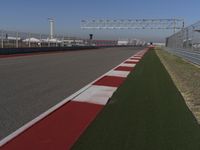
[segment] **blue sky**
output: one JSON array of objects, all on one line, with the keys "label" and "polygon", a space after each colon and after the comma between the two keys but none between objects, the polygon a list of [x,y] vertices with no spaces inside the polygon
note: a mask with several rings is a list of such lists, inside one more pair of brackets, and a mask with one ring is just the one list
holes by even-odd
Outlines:
[{"label": "blue sky", "polygon": [[84,31],[80,29],[80,19],[128,19],[143,18],[172,18],[177,17],[184,18],[187,25],[188,25],[197,21],[200,20],[200,10],[199,12],[200,0],[1,0],[0,9],[0,29],[13,30],[36,32],[48,33],[49,31],[47,17],[54,17],[56,21],[56,33],[61,34],[65,34],[71,36],[76,36],[87,37],[89,33],[94,32],[95,38],[102,39],[132,38],[153,39],[162,39],[168,35],[172,34],[172,31],[160,31],[138,30],[140,31],[132,30],[120,30],[92,31],[84,30]]}]

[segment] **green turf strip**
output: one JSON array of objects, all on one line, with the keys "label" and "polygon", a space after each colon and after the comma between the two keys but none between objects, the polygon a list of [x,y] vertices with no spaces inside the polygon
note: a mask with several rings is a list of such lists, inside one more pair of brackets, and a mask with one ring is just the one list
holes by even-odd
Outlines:
[{"label": "green turf strip", "polygon": [[85,132],[74,146],[73,149],[92,150],[200,150],[200,128],[192,114],[187,107],[184,100],[172,81],[169,75],[161,63],[159,59],[153,50],[150,50],[145,56],[140,63],[136,66],[135,71],[131,73],[125,82],[114,94],[110,102],[96,119]]}]

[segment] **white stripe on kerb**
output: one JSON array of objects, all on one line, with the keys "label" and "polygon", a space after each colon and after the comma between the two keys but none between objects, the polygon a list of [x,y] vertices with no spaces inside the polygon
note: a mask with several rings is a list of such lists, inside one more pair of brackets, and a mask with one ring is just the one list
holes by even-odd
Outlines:
[{"label": "white stripe on kerb", "polygon": [[134,59],[136,60],[130,59],[126,60],[132,62],[136,62],[136,63],[140,61],[141,60],[138,60]]},{"label": "white stripe on kerb", "polygon": [[109,72],[105,75],[110,76],[124,77],[127,77],[130,72],[128,71],[119,71],[113,70]]},{"label": "white stripe on kerb", "polygon": [[141,59],[143,58],[138,56],[135,56],[131,57],[131,59]]},{"label": "white stripe on kerb", "polygon": [[117,87],[113,87],[101,86],[92,85],[92,86],[78,96],[71,101],[85,102],[95,104],[106,105],[108,100],[109,100],[109,99],[113,94],[115,90],[116,92]]},{"label": "white stripe on kerb", "polygon": [[135,67],[137,65],[135,64],[130,64],[124,63],[119,66],[124,67]]}]

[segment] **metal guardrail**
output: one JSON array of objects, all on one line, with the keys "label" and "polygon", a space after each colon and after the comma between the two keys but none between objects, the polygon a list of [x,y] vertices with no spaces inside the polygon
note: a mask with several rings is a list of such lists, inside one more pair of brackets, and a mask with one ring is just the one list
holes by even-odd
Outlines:
[{"label": "metal guardrail", "polygon": [[165,50],[180,57],[181,57],[186,60],[190,62],[195,64],[200,65],[200,52],[194,51],[190,51],[181,49],[169,48],[165,48]]}]

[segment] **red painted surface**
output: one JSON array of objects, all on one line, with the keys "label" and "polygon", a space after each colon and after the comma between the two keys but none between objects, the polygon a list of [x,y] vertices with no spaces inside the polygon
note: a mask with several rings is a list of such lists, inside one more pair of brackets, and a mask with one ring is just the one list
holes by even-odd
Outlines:
[{"label": "red painted surface", "polygon": [[120,66],[118,67],[114,70],[123,71],[132,71],[134,67],[130,67]]},{"label": "red painted surface", "polygon": [[143,55],[135,55],[135,57],[143,57]]},{"label": "red painted surface", "polygon": [[96,82],[95,81],[94,85],[109,86],[114,87],[118,87],[124,82],[125,78],[121,77],[111,76],[105,76],[103,77]]},{"label": "red painted surface", "polygon": [[72,145],[73,145],[88,126],[94,119],[103,107],[103,106],[99,105],[86,103],[74,102],[71,101],[58,109],[56,111],[37,123],[22,133],[2,147],[1,150],[66,150],[70,149]]},{"label": "red painted surface", "polygon": [[155,46],[153,45],[151,45],[147,48],[152,49],[150,48],[155,48]]}]

